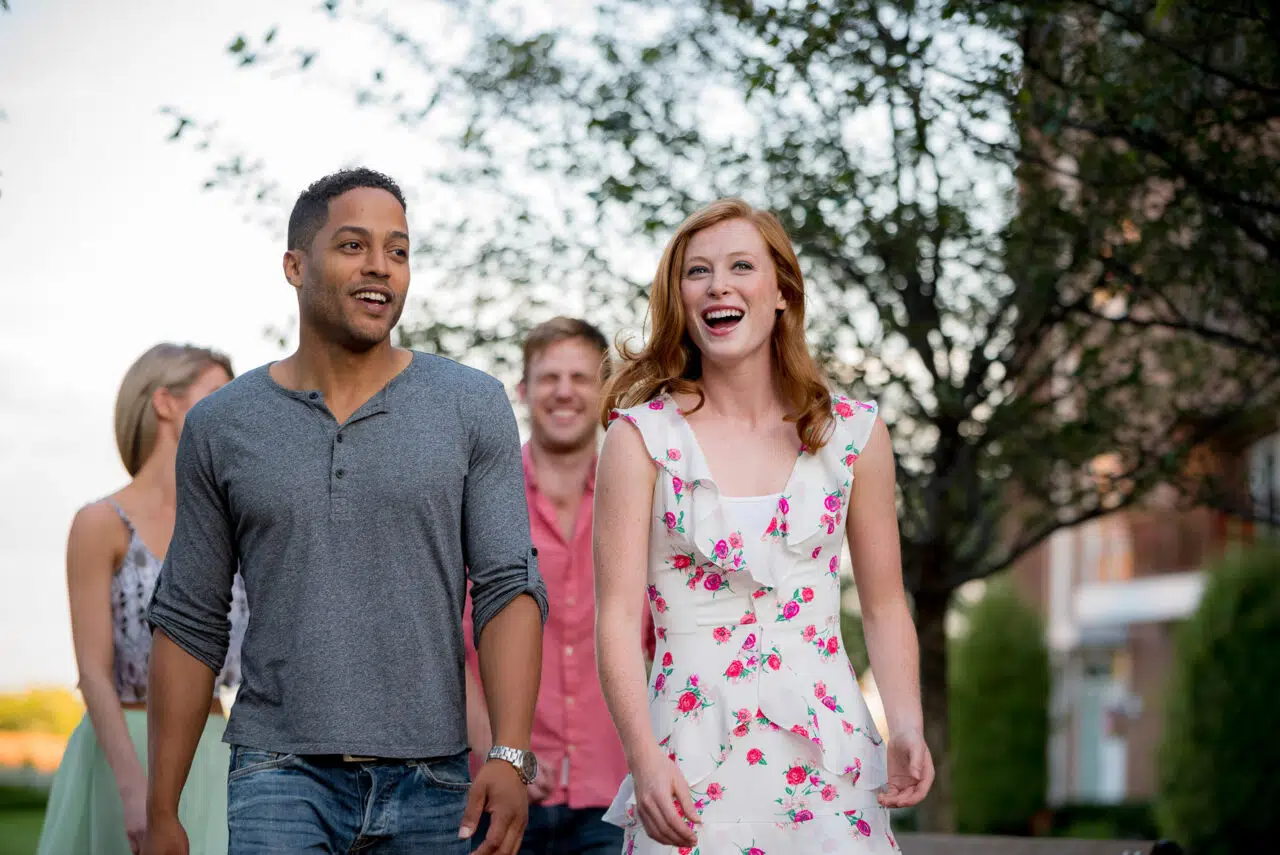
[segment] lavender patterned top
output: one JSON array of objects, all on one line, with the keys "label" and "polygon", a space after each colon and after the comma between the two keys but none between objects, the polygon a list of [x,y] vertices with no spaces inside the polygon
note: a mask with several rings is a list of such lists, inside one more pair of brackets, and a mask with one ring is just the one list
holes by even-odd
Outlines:
[{"label": "lavender patterned top", "polygon": [[[112,580],[110,591],[112,612],[114,659],[114,685],[122,703],[146,702],[149,661],[151,646],[151,630],[146,614],[162,563],[143,542],[131,521],[119,505],[107,499],[129,530],[130,538],[128,548],[119,568]],[[248,605],[242,578],[237,574],[234,581],[230,616],[231,628],[231,641],[227,657],[215,684],[215,694],[220,688],[237,686],[240,681],[240,648],[248,616]]]}]

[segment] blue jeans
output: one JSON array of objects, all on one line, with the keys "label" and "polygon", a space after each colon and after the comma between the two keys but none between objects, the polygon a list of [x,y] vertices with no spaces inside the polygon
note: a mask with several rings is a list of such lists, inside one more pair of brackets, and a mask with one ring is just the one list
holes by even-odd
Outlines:
[{"label": "blue jeans", "polygon": [[[529,821],[518,855],[621,855],[623,844],[623,829],[603,821],[604,809],[590,808],[572,809],[565,805],[549,806],[530,804]],[[487,814],[477,830],[475,848],[481,844],[487,831]]]},{"label": "blue jeans", "polygon": [[470,851],[470,842],[457,837],[470,785],[467,752],[450,757],[417,761],[349,763],[330,757],[306,757],[233,746],[228,781],[229,855],[265,855],[269,853],[373,853],[391,855],[428,852],[443,855],[463,855]]}]

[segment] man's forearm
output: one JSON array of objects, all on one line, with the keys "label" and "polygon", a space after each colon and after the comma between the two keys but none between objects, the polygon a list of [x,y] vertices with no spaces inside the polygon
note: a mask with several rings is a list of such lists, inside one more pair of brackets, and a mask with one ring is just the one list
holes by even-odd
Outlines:
[{"label": "man's forearm", "polygon": [[176,816],[181,792],[190,770],[191,764],[209,714],[215,676],[209,667],[174,643],[161,629],[153,633],[147,704],[149,769],[148,782],[148,815],[153,816]]},{"label": "man's forearm", "polygon": [[514,599],[487,623],[481,634],[478,647],[483,694],[488,708],[490,727],[493,744],[525,750],[529,749],[534,709],[539,688],[542,653],[542,618],[539,606],[532,596],[522,594]]}]

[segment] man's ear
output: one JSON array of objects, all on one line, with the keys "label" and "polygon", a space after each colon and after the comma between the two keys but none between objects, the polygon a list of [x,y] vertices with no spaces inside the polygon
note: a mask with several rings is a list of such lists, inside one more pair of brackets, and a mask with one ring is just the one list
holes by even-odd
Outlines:
[{"label": "man's ear", "polygon": [[302,285],[305,260],[300,250],[287,250],[283,257],[283,269],[286,279],[295,289],[299,289]]}]

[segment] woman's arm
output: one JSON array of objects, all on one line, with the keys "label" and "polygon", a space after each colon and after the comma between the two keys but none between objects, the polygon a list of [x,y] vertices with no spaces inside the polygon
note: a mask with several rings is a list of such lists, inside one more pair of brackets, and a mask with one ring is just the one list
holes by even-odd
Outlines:
[{"label": "woman's arm", "polygon": [[896,504],[896,480],[892,446],[886,426],[878,418],[862,455],[857,459],[846,527],[871,668],[884,705],[889,732],[889,792],[880,798],[887,807],[902,807],[917,803],[926,795],[933,778],[933,768],[924,739],[919,685],[918,640],[903,586]]},{"label": "woman's arm", "polygon": [[596,598],[596,644],[601,687],[632,772],[638,811],[650,838],[667,845],[692,846],[697,838],[676,811],[673,801],[678,799],[687,818],[696,818],[687,783],[654,738],[650,725],[642,631],[649,539],[656,471],[637,429],[620,420],[607,433],[598,461],[594,506],[593,551]]},{"label": "woman's arm", "polygon": [[140,759],[128,731],[121,703],[114,684],[114,655],[110,589],[113,577],[127,546],[119,516],[107,505],[100,503],[81,508],[73,520],[67,545],[67,578],[73,641],[79,676],[79,686],[98,741],[102,747],[124,804],[126,829],[131,845],[139,852],[145,830],[146,808],[146,779]]}]

